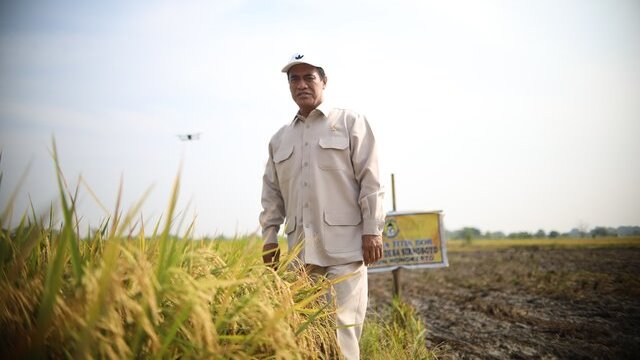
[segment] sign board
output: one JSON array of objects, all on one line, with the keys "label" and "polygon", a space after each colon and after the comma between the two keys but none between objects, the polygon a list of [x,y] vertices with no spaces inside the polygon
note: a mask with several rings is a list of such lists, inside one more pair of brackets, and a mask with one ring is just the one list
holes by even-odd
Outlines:
[{"label": "sign board", "polygon": [[439,210],[430,212],[391,212],[387,213],[383,235],[383,259],[368,267],[368,273],[391,271],[400,268],[410,269],[444,267],[448,266],[445,242],[442,236],[442,214]]}]

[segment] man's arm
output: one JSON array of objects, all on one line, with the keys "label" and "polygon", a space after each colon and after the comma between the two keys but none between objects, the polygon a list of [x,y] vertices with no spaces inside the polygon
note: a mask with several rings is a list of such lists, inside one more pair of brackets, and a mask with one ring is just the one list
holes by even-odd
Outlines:
[{"label": "man's arm", "polygon": [[259,219],[262,230],[262,236],[264,240],[263,251],[263,260],[265,264],[271,265],[275,265],[279,259],[279,255],[277,234],[281,225],[284,221],[285,215],[284,201],[281,194],[273,160],[272,147],[270,143],[269,148],[269,158],[266,165],[263,177],[263,182],[261,202],[263,209],[260,215]]},{"label": "man's arm", "polygon": [[355,121],[351,131],[351,156],[356,179],[360,185],[359,203],[363,219],[363,234],[362,238],[363,256],[365,264],[369,265],[381,259],[383,254],[382,233],[385,217],[383,209],[383,193],[379,180],[378,161],[375,138],[368,123],[364,117],[360,116]]}]

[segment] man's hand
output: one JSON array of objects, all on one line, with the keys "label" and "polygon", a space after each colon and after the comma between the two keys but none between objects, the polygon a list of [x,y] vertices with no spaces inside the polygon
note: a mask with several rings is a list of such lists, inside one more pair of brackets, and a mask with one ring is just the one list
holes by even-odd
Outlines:
[{"label": "man's hand", "polygon": [[374,263],[381,259],[383,255],[383,247],[382,236],[378,235],[362,235],[362,242],[363,256],[365,265],[369,265]]},{"label": "man's hand", "polygon": [[272,267],[276,270],[278,264],[280,255],[280,251],[277,243],[271,243],[263,245],[263,254],[262,256],[264,264]]}]

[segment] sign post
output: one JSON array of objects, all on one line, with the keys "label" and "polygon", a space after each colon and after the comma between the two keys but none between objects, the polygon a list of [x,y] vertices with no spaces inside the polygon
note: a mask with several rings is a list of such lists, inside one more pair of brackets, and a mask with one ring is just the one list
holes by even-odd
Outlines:
[{"label": "sign post", "polygon": [[395,180],[392,173],[392,185],[393,211],[387,213],[383,235],[383,258],[368,268],[368,272],[372,273],[392,271],[393,277],[393,295],[399,297],[401,293],[401,268],[409,269],[447,267],[448,263],[445,240],[442,235],[442,211],[397,211],[395,197]]},{"label": "sign post", "polygon": [[[399,267],[392,271],[393,279],[393,296],[399,298],[401,295],[400,279],[401,277],[401,268]],[[396,212],[396,207],[395,184],[395,177],[393,173],[391,174],[392,196],[392,204],[393,212]]]}]

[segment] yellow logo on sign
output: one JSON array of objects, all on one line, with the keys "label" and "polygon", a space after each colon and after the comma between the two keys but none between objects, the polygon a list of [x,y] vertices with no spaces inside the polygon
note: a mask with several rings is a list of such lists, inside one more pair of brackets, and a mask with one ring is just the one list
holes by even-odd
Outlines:
[{"label": "yellow logo on sign", "polygon": [[394,218],[391,219],[388,219],[386,223],[385,224],[385,234],[387,238],[393,238],[397,236],[400,230]]}]

